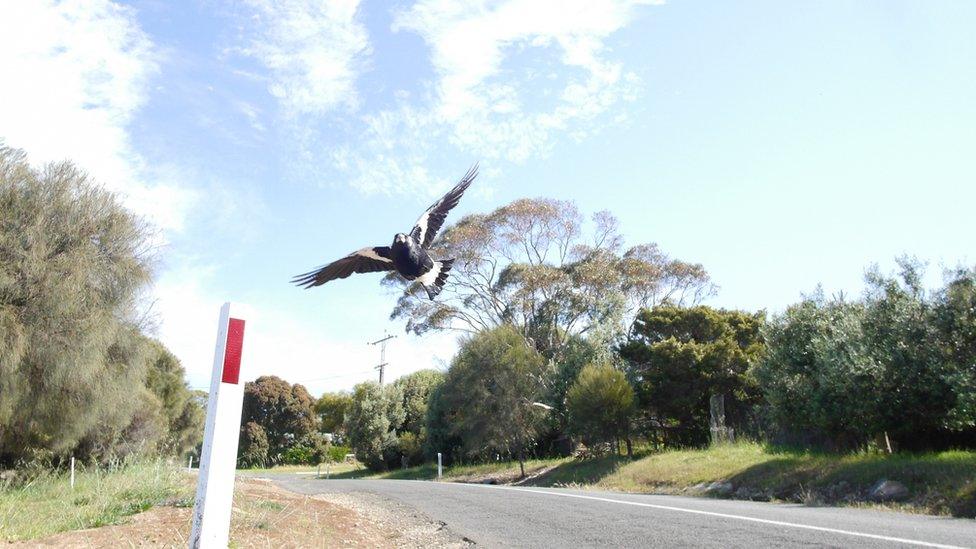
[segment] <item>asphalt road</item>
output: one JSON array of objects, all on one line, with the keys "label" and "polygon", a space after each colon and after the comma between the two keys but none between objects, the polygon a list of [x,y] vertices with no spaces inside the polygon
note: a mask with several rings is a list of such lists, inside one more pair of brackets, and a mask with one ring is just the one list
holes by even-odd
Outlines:
[{"label": "asphalt road", "polygon": [[446,524],[450,530],[479,544],[491,547],[842,547],[976,547],[976,521],[862,509],[823,507],[686,497],[626,494],[599,491],[497,486],[421,481],[373,480],[327,480],[295,475],[271,475],[277,485],[298,493],[368,492],[396,500]]}]

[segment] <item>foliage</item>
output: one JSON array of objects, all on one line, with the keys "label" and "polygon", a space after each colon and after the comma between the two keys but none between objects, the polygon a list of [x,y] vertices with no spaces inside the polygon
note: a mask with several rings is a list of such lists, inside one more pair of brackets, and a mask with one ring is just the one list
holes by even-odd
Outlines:
[{"label": "foliage", "polygon": [[629,375],[635,386],[640,409],[645,416],[645,426],[665,428],[667,434],[665,442],[671,445],[703,444],[708,438],[710,399],[711,395],[724,395],[726,411],[730,424],[741,422],[760,396],[747,372],[750,366],[763,355],[764,345],[759,331],[764,321],[764,314],[719,310],[704,306],[686,308],[666,305],[640,311],[636,320],[630,338],[618,351],[626,361]]},{"label": "foliage", "polygon": [[351,395],[345,392],[326,392],[317,401],[315,407],[315,411],[320,419],[320,424],[319,428],[321,432],[333,434],[340,441],[344,436],[344,426],[345,416],[352,402]]},{"label": "foliage", "polygon": [[442,383],[434,388],[429,396],[424,428],[426,435],[422,446],[425,457],[429,460],[436,460],[437,453],[441,453],[444,463],[453,463],[454,459],[461,456],[463,443],[453,424],[452,404],[449,398],[451,390]]},{"label": "foliage", "polygon": [[344,461],[347,454],[351,453],[351,448],[347,446],[342,446],[330,445],[327,452],[327,457],[326,461],[328,461],[340,463]]},{"label": "foliage", "polygon": [[652,243],[624,249],[616,218],[606,211],[593,215],[594,232],[584,239],[582,217],[573,202],[541,198],[517,200],[488,214],[469,215],[446,229],[431,247],[438,257],[457,258],[447,285],[437,301],[428,301],[416,284],[408,285],[400,277],[388,276],[384,283],[404,287],[404,292],[391,316],[407,320],[407,330],[420,334],[430,330],[457,329],[472,333],[506,324],[513,326],[547,356],[557,355],[571,335],[585,332],[608,316],[619,303],[632,311],[662,302],[695,303],[715,289],[703,267],[667,257]]},{"label": "foliage", "polygon": [[242,427],[252,422],[261,427],[265,434],[268,446],[266,463],[273,465],[281,462],[284,454],[291,446],[316,430],[316,418],[314,410],[314,400],[303,386],[299,384],[292,385],[276,376],[261,376],[254,381],[246,383],[244,393],[242,417]]},{"label": "foliage", "polygon": [[628,437],[631,418],[635,410],[635,399],[634,392],[624,373],[610,366],[602,366],[588,365],[581,371],[576,381],[569,390],[566,398],[569,421],[570,432],[582,439],[583,443],[592,448],[602,443]]},{"label": "foliage", "polygon": [[955,402],[947,418],[947,427],[956,430],[976,428],[976,269],[958,269],[948,274],[949,282],[936,295],[933,306],[933,320],[943,359],[946,365],[947,373],[946,377],[951,386],[956,397]]},{"label": "foliage", "polygon": [[403,423],[405,416],[402,393],[399,388],[393,385],[382,386],[374,382],[363,382],[354,387],[351,405],[346,415],[345,427],[350,445],[354,449],[357,459],[373,470],[382,470],[398,464],[399,458],[396,429]]},{"label": "foliage", "polygon": [[182,455],[191,450],[202,441],[205,417],[203,407],[187,386],[185,379],[185,372],[178,359],[159,342],[154,340],[149,343],[149,365],[146,383],[147,387],[159,402],[166,425],[165,430],[167,434],[161,442],[164,453],[178,455]]},{"label": "foliage", "polygon": [[53,164],[39,170],[32,169],[23,154],[0,144],[0,464],[8,465],[39,457],[59,461],[70,452],[83,459],[104,460],[131,452],[154,451],[172,423],[159,417],[173,411],[144,388],[150,347],[139,329],[137,298],[151,278],[152,250],[149,244],[150,232],[143,222],[124,208],[113,194],[102,189],[69,163]]},{"label": "foliage", "polygon": [[444,374],[435,370],[426,369],[414,372],[397,379],[393,384],[399,389],[403,396],[403,406],[405,418],[399,430],[413,433],[418,439],[422,437],[423,428],[427,413],[428,402],[433,389],[443,382]]},{"label": "foliage", "polygon": [[944,446],[953,430],[972,428],[974,391],[973,333],[976,329],[971,304],[975,302],[973,273],[961,270],[931,299],[921,288],[921,268],[915,261],[899,259],[900,271],[898,277],[886,277],[873,270],[866,275],[868,288],[862,301],[848,302],[841,297],[829,300],[817,295],[789,308],[768,326],[769,353],[754,371],[778,423],[793,433],[806,433],[808,439],[793,441],[830,448],[857,448],[886,433],[897,447],[919,449]]},{"label": "foliage", "polygon": [[520,462],[524,461],[526,451],[530,449],[542,423],[543,410],[533,405],[543,394],[542,379],[546,371],[546,362],[538,352],[527,344],[515,328],[505,325],[478,334],[465,341],[453,361],[438,396],[442,401],[437,404],[438,411],[449,420],[451,432],[459,437],[467,455],[483,456],[499,453],[516,456]]},{"label": "foliage", "polygon": [[268,465],[269,444],[267,435],[263,427],[254,421],[248,421],[241,429],[238,448],[238,466],[243,468],[264,467]]},{"label": "foliage", "polygon": [[423,462],[424,454],[421,436],[409,431],[401,433],[398,437],[397,445],[399,451],[405,464],[415,464]]}]

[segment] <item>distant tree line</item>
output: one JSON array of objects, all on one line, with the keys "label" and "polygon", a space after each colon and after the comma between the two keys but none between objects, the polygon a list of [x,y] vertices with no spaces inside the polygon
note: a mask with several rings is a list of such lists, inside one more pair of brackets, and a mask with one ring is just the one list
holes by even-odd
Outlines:
[{"label": "distant tree line", "polygon": [[446,229],[435,245],[444,256],[458,257],[455,279],[436,303],[423,299],[414,286],[390,276],[384,283],[402,286],[403,294],[391,316],[405,319],[409,331],[458,330],[468,334],[445,374],[427,373],[426,412],[423,422],[405,421],[402,380],[384,388],[374,383],[360,384],[338,407],[335,395],[328,397],[329,427],[343,431],[360,460],[378,470],[443,454],[449,462],[565,455],[584,446],[587,456],[617,450],[622,442],[629,454],[636,439],[649,448],[701,446],[713,440],[716,420],[733,436],[834,451],[874,448],[887,451],[976,446],[976,270],[959,269],[947,274],[945,286],[927,293],[921,285],[922,267],[915,261],[900,258],[897,277],[868,271],[865,294],[860,299],[809,297],[768,319],[766,313],[722,310],[698,304],[715,290],[702,266],[668,258],[652,243],[625,249],[613,216],[604,212],[593,217],[593,233],[584,239],[580,215],[571,203],[538,199],[517,201],[486,215],[473,215]]},{"label": "distant tree line", "polygon": [[22,152],[0,145],[0,468],[33,463],[61,463],[69,456],[95,463],[141,455],[178,455],[192,450],[202,437],[203,397],[187,388],[180,362],[158,342],[146,335],[138,300],[152,278],[153,252],[149,227],[122,206],[116,196],[100,187],[69,163],[52,164],[39,169],[32,168]]}]

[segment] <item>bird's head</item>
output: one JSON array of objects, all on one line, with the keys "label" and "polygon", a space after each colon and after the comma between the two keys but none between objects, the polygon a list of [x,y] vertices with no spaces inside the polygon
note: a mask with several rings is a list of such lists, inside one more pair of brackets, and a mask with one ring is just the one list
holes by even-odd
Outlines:
[{"label": "bird's head", "polygon": [[407,235],[403,233],[397,233],[395,236],[394,240],[394,244],[401,243],[405,243],[407,240]]}]

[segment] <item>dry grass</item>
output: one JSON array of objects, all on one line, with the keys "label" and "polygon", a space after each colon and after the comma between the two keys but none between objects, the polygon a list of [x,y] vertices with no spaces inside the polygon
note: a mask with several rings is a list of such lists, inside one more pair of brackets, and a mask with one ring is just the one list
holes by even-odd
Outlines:
[{"label": "dry grass", "polygon": [[192,489],[180,468],[161,461],[153,461],[128,465],[109,471],[98,469],[77,471],[74,490],[70,486],[68,474],[64,472],[42,472],[35,474],[31,480],[15,486],[0,486],[0,540],[17,540],[32,539],[64,531],[90,528],[121,523],[129,516],[143,511],[164,502],[180,505],[192,505]]}]

